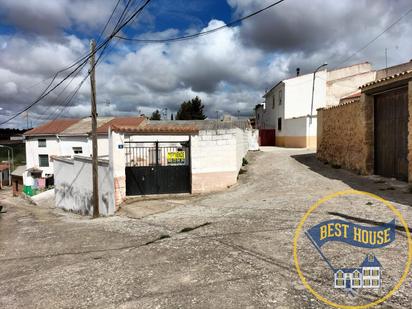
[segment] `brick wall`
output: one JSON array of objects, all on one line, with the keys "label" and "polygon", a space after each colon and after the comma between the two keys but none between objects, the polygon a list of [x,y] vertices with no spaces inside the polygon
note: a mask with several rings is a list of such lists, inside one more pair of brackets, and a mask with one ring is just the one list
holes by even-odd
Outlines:
[{"label": "brick wall", "polygon": [[370,128],[373,127],[371,114],[370,104],[366,104],[367,97],[363,95],[360,100],[329,108],[318,110],[318,131],[317,154],[318,159],[328,162],[331,164],[340,166],[347,169],[353,170],[362,174],[367,174],[371,173],[370,158],[373,139],[370,139]]}]

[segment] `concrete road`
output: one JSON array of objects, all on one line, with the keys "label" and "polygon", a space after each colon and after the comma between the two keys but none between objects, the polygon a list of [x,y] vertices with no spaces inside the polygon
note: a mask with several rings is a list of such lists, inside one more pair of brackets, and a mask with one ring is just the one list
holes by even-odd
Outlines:
[{"label": "concrete road", "polygon": [[[250,154],[246,173],[240,175],[239,184],[224,192],[202,196],[169,198],[128,203],[117,216],[92,220],[51,208],[35,206],[20,198],[10,198],[11,191],[0,191],[0,201],[9,211],[0,215],[0,308],[329,308],[304,288],[294,267],[292,251],[294,232],[302,216],[317,199],[334,192],[352,188],[377,193],[393,202],[405,217],[410,227],[412,222],[411,195],[404,183],[369,177],[363,177],[319,163],[313,155],[304,150],[291,150],[275,148],[267,148]],[[302,270],[315,284],[331,274],[313,249],[302,250]],[[381,308],[412,308],[411,275],[401,287]],[[360,221],[371,218],[369,213],[356,210],[350,212],[351,220]],[[376,295],[365,293],[349,303],[372,301]],[[331,294],[332,299],[345,302],[347,295]],[[391,266],[401,268],[405,260],[398,258]],[[405,233],[399,230],[400,241],[405,239]],[[326,212],[321,212],[315,218],[326,217]],[[329,256],[341,253],[330,249]],[[388,256],[389,263],[394,259]]]}]

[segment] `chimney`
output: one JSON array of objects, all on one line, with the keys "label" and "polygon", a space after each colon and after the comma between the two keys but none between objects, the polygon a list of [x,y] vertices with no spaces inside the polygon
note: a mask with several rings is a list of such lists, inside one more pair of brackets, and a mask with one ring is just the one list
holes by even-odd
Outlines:
[{"label": "chimney", "polygon": [[300,67],[296,68],[296,76],[299,76],[300,74],[300,68],[298,68]]}]

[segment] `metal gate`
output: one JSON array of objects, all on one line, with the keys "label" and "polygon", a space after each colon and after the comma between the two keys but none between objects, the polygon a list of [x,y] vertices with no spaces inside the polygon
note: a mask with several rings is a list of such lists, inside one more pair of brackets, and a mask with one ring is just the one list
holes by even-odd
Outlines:
[{"label": "metal gate", "polygon": [[139,195],[177,193],[191,193],[191,188],[190,144],[190,141],[172,142],[125,142],[126,164],[126,196]]},{"label": "metal gate", "polygon": [[408,101],[407,88],[403,88],[380,94],[375,96],[374,116],[375,130],[375,155],[374,160],[375,170],[375,174],[381,175],[387,177],[393,177],[402,180],[408,180],[408,119],[409,115],[408,110]]}]

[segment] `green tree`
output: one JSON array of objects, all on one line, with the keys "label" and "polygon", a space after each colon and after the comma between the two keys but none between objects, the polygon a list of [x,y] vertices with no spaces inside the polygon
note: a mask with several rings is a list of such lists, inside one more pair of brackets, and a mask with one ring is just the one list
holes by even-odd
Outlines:
[{"label": "green tree", "polygon": [[204,113],[204,106],[201,101],[201,100],[197,95],[196,97],[188,101],[183,102],[180,107],[176,115],[176,120],[203,120],[207,118],[205,114]]},{"label": "green tree", "polygon": [[150,118],[150,120],[161,120],[161,115],[159,111],[160,110],[157,110],[153,112]]}]

